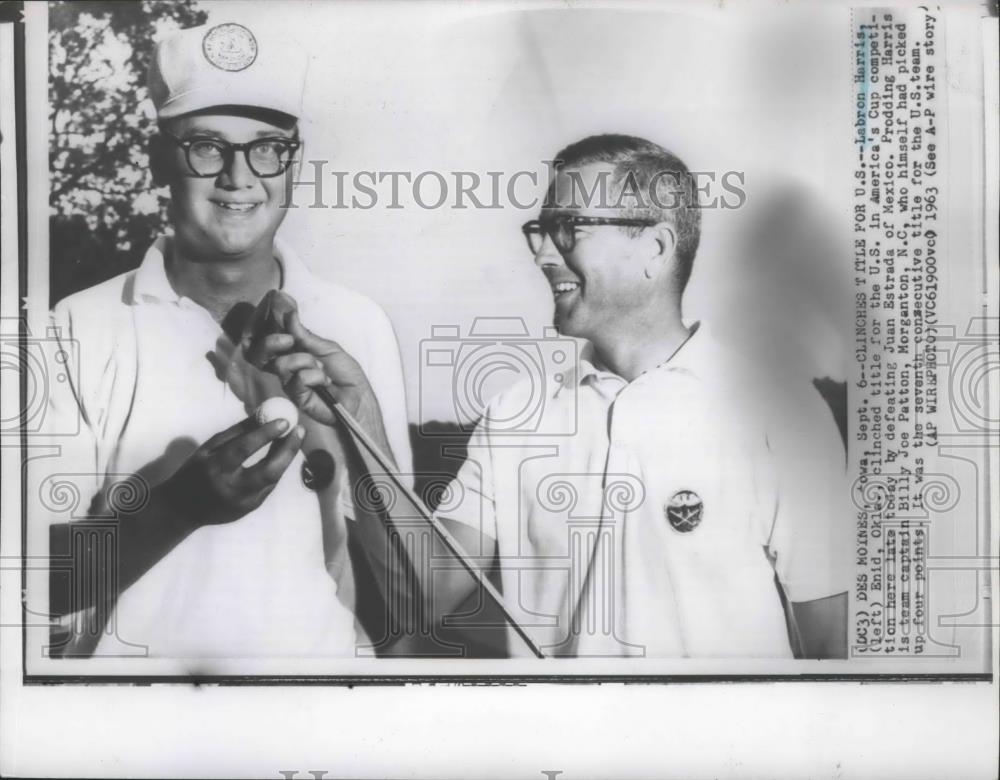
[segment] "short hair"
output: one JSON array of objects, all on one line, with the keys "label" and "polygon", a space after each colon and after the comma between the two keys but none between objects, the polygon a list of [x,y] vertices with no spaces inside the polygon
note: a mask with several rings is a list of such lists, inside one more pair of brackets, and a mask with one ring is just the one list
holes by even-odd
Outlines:
[{"label": "short hair", "polygon": [[683,291],[690,277],[700,238],[701,214],[698,204],[696,183],[687,166],[676,156],[657,144],[638,137],[616,134],[601,134],[585,138],[562,149],[555,158],[556,169],[582,166],[593,162],[614,165],[614,198],[623,200],[623,190],[627,184],[630,192],[636,192],[635,204],[624,210],[629,217],[658,219],[670,222],[676,234],[677,279],[679,290]]}]

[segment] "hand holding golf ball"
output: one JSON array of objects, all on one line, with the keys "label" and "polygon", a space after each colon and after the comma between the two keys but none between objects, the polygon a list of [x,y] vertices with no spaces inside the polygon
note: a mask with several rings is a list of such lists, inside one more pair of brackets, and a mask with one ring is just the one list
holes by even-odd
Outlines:
[{"label": "hand holding golf ball", "polygon": [[[278,396],[267,399],[254,410],[252,418],[257,425],[261,427],[273,422],[283,422],[286,426],[280,433],[278,438],[282,439],[290,435],[296,428],[299,417],[298,411],[294,404],[285,397]],[[251,454],[242,464],[244,468],[250,467],[261,461],[267,454],[268,446],[261,446],[258,450]]]},{"label": "hand holding golf ball", "polygon": [[[275,487],[301,447],[305,431],[296,424],[297,413],[292,404],[283,398],[273,398],[254,413],[211,437],[193,452],[173,476],[155,489],[167,507],[172,508],[174,521],[190,530],[206,525],[234,522],[259,506]],[[276,416],[275,405],[282,414],[261,424],[260,412]]]},{"label": "hand holding golf ball", "polygon": [[258,424],[262,426],[276,420],[285,420],[288,426],[281,435],[283,437],[289,435],[294,429],[298,421],[298,409],[291,401],[283,397],[273,397],[264,401],[255,411],[254,418]]}]

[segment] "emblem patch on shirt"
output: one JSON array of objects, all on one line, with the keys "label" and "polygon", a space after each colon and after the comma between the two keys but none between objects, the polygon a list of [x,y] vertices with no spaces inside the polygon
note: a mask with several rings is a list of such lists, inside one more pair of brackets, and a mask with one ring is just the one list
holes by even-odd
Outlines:
[{"label": "emblem patch on shirt", "polygon": [[255,61],[258,51],[257,41],[249,29],[237,23],[226,23],[214,27],[207,32],[203,39],[203,52],[207,60],[217,68],[232,72],[244,70]]},{"label": "emblem patch on shirt", "polygon": [[682,490],[675,493],[664,508],[666,517],[672,528],[681,533],[687,533],[692,531],[702,522],[704,509],[702,500],[697,493],[687,490]]}]

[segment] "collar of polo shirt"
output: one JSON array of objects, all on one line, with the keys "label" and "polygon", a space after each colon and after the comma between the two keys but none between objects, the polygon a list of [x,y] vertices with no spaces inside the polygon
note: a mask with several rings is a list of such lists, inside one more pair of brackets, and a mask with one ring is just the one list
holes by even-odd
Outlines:
[{"label": "collar of polo shirt", "polygon": [[[682,372],[701,377],[707,364],[713,340],[709,329],[703,321],[692,323],[690,336],[667,361],[647,371],[643,375],[660,369],[669,371]],[[627,384],[623,378],[611,371],[598,360],[592,343],[587,342],[581,349],[578,362],[573,370],[566,372],[562,381],[556,387],[552,397],[557,397],[564,388],[578,387],[588,382],[604,379],[613,380]]]},{"label": "collar of polo shirt", "polygon": [[[178,303],[181,299],[171,285],[166,274],[165,265],[166,237],[159,237],[148,250],[135,276],[132,303],[141,303],[149,300]],[[282,289],[299,302],[315,297],[315,289],[310,280],[310,272],[294,251],[277,237],[274,242],[274,250],[275,258],[281,267],[283,283]]]}]

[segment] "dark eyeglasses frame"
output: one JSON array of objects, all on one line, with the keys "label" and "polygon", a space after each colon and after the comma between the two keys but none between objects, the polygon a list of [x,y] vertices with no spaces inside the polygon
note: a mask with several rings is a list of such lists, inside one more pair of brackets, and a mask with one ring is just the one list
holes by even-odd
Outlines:
[{"label": "dark eyeglasses frame", "polygon": [[[264,137],[242,144],[236,144],[215,138],[198,137],[189,139],[181,139],[168,132],[160,131],[162,135],[174,141],[184,152],[185,160],[191,176],[198,178],[213,178],[219,176],[232,161],[236,152],[242,152],[247,165],[253,174],[259,178],[272,178],[284,174],[293,163],[295,154],[301,146],[301,142],[297,136],[292,138],[278,137]],[[280,165],[279,170],[273,173],[260,173],[251,161],[250,154],[253,147],[260,144],[276,142],[287,147],[289,154],[288,160]],[[222,146],[222,164],[218,171],[211,173],[198,173],[190,159],[192,145],[200,142],[208,142]]]},{"label": "dark eyeglasses frame", "polygon": [[570,252],[576,246],[576,228],[584,226],[602,226],[606,225],[640,227],[650,227],[660,223],[657,219],[575,216],[568,215],[541,220],[531,220],[523,224],[521,229],[528,243],[529,249],[536,256],[541,249],[541,244],[535,250],[531,237],[539,235],[548,235],[560,253]]}]

